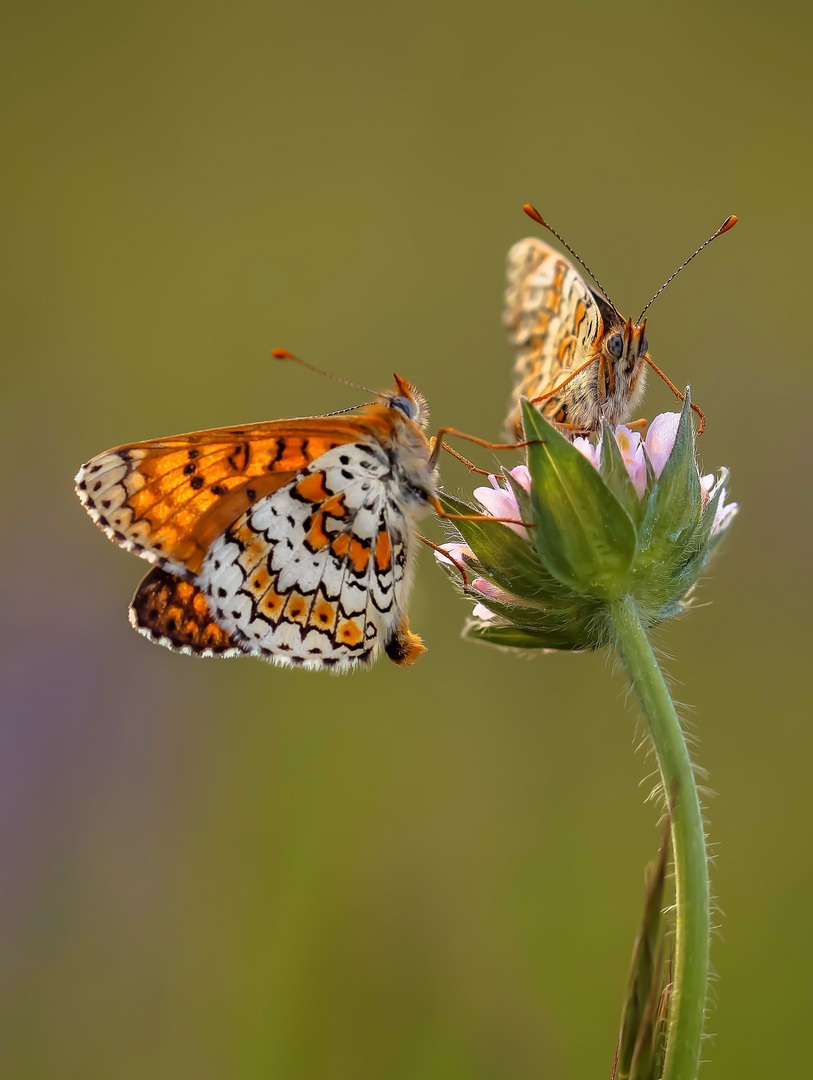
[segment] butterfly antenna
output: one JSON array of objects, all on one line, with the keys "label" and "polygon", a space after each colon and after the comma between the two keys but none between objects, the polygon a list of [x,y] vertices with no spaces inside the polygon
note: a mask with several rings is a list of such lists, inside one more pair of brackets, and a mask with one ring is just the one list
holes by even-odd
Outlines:
[{"label": "butterfly antenna", "polygon": [[653,302],[674,278],[706,247],[714,240],[718,237],[731,229],[736,224],[738,219],[736,215],[730,215],[712,236],[711,236],[683,263],[676,270],[664,283],[653,296],[642,311],[637,321],[639,325],[644,315]]},{"label": "butterfly antenna", "polygon": [[542,217],[536,209],[531,204],[523,204],[523,210],[529,217],[552,233],[583,268],[592,279],[610,306],[617,312],[617,309],[604,288],[590,268],[551,225],[546,221]]},{"label": "butterfly antenna", "polygon": [[370,389],[367,387],[337,375],[325,371],[306,361],[284,349],[272,349],[271,354],[275,359],[294,361],[316,373],[344,384],[371,394],[376,398],[380,397],[379,393]]}]

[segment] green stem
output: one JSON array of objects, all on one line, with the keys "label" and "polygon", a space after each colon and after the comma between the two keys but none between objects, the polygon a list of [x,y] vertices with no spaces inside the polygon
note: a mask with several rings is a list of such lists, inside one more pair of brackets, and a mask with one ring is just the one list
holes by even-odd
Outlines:
[{"label": "green stem", "polygon": [[632,598],[626,597],[611,604],[611,615],[616,636],[616,645],[647,720],[654,745],[667,804],[671,809],[671,831],[676,883],[676,940],[666,1059],[663,1080],[696,1080],[703,1028],[708,972],[710,917],[708,869],[703,820],[691,761],[677,714]]}]

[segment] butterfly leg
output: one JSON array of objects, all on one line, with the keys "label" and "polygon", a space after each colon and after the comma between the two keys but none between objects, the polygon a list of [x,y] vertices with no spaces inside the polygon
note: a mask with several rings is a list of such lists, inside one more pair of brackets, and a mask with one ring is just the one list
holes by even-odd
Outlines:
[{"label": "butterfly leg", "polygon": [[[685,401],[685,395],[681,393],[661,369],[657,367],[647,354],[644,358],[644,360],[668,386],[672,391],[681,401]],[[699,416],[700,424],[698,431],[698,437],[703,434],[705,427],[705,417],[701,409],[692,402],[691,409]],[[631,396],[634,385],[633,381],[629,392]]]},{"label": "butterfly leg", "polygon": [[438,553],[446,560],[455,566],[461,576],[463,587],[467,588],[469,583],[467,574],[462,564],[447,551],[419,533],[415,533],[417,539],[425,544],[437,553]]},{"label": "butterfly leg", "polygon": [[429,501],[438,517],[451,521],[485,521],[498,522],[508,524],[520,525],[526,528],[531,528],[535,527],[535,523],[522,521],[521,519],[504,517],[496,517],[489,514],[451,514],[444,511],[438,497],[432,497]]},{"label": "butterfly leg", "polygon": [[604,405],[607,393],[605,376],[606,364],[606,359],[602,351],[599,358],[599,362],[596,386],[600,405]]},{"label": "butterfly leg", "polygon": [[536,396],[530,400],[530,404],[537,404],[542,401],[546,400],[556,394],[584,370],[598,359],[604,354],[600,354],[592,357],[574,371],[565,379],[541,395]]},{"label": "butterfly leg", "polygon": [[[469,434],[450,427],[441,427],[432,440],[432,449],[430,459],[430,465],[435,468],[442,448],[450,449],[443,442],[443,437],[448,434],[458,437],[492,450],[512,450],[526,447],[531,444],[525,440],[513,443],[495,443]],[[452,449],[451,452],[457,456]]]},{"label": "butterfly leg", "polygon": [[[486,476],[492,475],[487,471],[477,467],[461,454],[444,442],[442,448],[467,467],[470,473],[473,472]],[[434,451],[435,439],[430,439],[430,448]]]}]

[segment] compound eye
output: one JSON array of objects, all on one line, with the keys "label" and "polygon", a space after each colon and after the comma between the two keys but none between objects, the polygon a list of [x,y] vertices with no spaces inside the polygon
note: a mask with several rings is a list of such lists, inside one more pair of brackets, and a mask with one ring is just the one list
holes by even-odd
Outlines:
[{"label": "compound eye", "polygon": [[399,395],[391,400],[391,407],[401,411],[409,420],[414,420],[417,413],[415,405],[410,399]]},{"label": "compound eye", "polygon": [[648,351],[648,340],[643,336],[640,343],[640,354],[645,355]]},{"label": "compound eye", "polygon": [[607,343],[607,349],[611,356],[617,359],[622,356],[624,347],[624,340],[622,335],[617,333],[610,336]]}]

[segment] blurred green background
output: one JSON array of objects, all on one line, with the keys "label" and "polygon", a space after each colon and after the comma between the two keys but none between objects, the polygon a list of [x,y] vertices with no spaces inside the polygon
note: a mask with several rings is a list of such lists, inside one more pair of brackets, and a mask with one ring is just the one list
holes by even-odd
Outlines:
[{"label": "blurred green background", "polygon": [[[706,410],[705,467],[729,464],[741,514],[692,615],[657,636],[716,794],[708,806],[722,934],[712,950],[719,979],[704,1077],[795,1076],[809,1066],[813,809],[810,802],[809,621],[800,583],[809,565],[808,430],[811,361],[807,328],[811,155],[808,3],[479,3],[26,3],[7,7],[2,46],[2,435],[6,465],[2,544],[2,753],[0,757],[0,1074],[5,1078],[497,1078],[609,1076],[646,864],[659,840],[633,702],[606,655],[514,657],[459,640],[467,608],[422,550],[410,613],[431,651],[408,671],[381,660],[371,673],[337,679],[246,662],[199,662],[152,647],[129,630],[125,607],[145,567],[107,542],[81,511],[70,482],[79,463],[110,445],[198,428],[328,411],[355,403],[358,393],[268,358],[279,345],[337,373],[382,388],[398,370],[428,395],[435,421],[496,437],[509,393],[511,359],[500,324],[504,253],[532,228],[519,207],[533,200],[597,271],[622,311],[635,314],[670,272],[732,211],[742,220],[659,299],[647,326],[654,359]],[[673,407],[668,390],[651,380],[643,415]],[[466,471],[451,461],[443,474],[450,491],[470,491]]]}]

